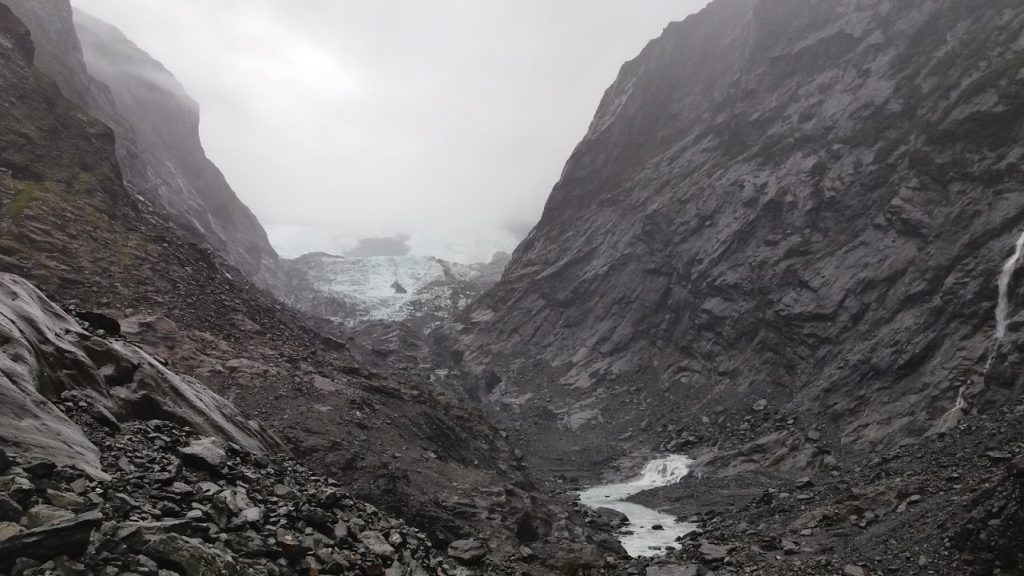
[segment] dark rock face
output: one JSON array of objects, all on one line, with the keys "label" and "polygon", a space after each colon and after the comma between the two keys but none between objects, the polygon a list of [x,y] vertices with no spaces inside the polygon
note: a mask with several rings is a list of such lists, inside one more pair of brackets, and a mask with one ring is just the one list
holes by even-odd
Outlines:
[{"label": "dark rock face", "polygon": [[[469,376],[468,392],[521,421],[529,443],[559,438],[576,452],[553,455],[552,468],[571,458],[582,466],[638,448],[656,450],[682,431],[714,436],[718,422],[744,419],[758,401],[765,419],[785,411],[812,414],[849,447],[865,451],[946,426],[961,390],[966,401],[1000,401],[1019,390],[1021,282],[1011,282],[1011,326],[986,373],[993,340],[997,277],[1024,225],[1021,152],[1024,9],[1017,2],[818,2],[810,0],[719,0],[685,21],[672,25],[621,71],[550,196],[541,221],[516,252],[500,284],[483,296],[450,331],[454,357]],[[807,470],[819,461],[797,432],[747,437],[760,443],[732,463]]]},{"label": "dark rock face", "polygon": [[236,196],[216,166],[205,155],[198,135],[199,109],[171,74],[113,27],[79,11],[73,11],[68,0],[10,0],[10,7],[30,28],[38,51],[37,66],[57,82],[65,96],[113,128],[117,139],[117,157],[128,189],[167,211],[181,229],[189,232],[196,241],[207,242],[249,278],[270,287],[278,283],[277,257],[256,217]]}]

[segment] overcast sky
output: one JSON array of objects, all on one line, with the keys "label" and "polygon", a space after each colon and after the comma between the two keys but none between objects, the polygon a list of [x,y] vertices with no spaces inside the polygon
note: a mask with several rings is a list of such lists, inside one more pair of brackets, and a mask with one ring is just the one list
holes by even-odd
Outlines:
[{"label": "overcast sky", "polygon": [[707,3],[702,0],[73,0],[74,5],[114,24],[174,73],[202,106],[202,136],[209,156],[220,166],[242,200],[254,210],[280,248],[289,253],[298,233],[304,248],[332,249],[315,229],[351,238],[406,233],[473,243],[509,227],[533,224],[573,147],[584,134],[605,88],[613,81],[621,64],[634,56],[671,21],[680,20]]}]

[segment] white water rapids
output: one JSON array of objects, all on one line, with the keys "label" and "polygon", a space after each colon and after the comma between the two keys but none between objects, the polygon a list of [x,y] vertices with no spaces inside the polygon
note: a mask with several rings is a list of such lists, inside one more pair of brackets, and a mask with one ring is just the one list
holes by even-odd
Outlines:
[{"label": "white water rapids", "polygon": [[999,292],[999,297],[996,310],[996,338],[1001,339],[1006,335],[1007,317],[1009,309],[1009,285],[1013,275],[1020,263],[1021,258],[1024,251],[1024,232],[1018,239],[1015,246],[1015,251],[1011,257],[1005,262],[998,282]]},{"label": "white water rapids", "polygon": [[[620,541],[630,556],[653,556],[665,553],[664,546],[678,547],[675,539],[696,529],[696,525],[689,523],[677,523],[675,517],[643,506],[625,501],[631,495],[653,488],[670,485],[677,482],[689,473],[693,460],[685,456],[675,455],[649,462],[638,479],[629,482],[596,486],[580,493],[581,503],[592,508],[610,508],[626,515],[631,522],[619,535]],[[664,529],[658,530],[652,529],[658,524]]]}]

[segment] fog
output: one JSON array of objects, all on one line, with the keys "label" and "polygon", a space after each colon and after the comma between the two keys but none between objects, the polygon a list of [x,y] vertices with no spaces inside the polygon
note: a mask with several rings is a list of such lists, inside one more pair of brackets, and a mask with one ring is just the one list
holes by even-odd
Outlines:
[{"label": "fog", "polygon": [[115,25],[173,72],[202,107],[202,135],[208,155],[220,166],[242,200],[252,208],[286,256],[317,250],[339,253],[355,248],[358,238],[409,235],[412,250],[460,260],[485,260],[492,251],[512,249],[516,239],[534,223],[573,146],[584,134],[604,90],[614,79],[620,65],[634,56],[670,22],[701,8],[707,0],[336,0],[72,0],[76,6]]}]

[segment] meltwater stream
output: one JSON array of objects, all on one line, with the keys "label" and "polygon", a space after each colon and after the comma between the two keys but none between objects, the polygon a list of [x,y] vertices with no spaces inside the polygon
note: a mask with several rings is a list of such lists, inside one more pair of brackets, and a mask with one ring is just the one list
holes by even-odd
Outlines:
[{"label": "meltwater stream", "polygon": [[[592,508],[610,508],[626,515],[631,522],[617,535],[630,556],[654,556],[666,553],[664,546],[678,547],[675,539],[696,529],[696,525],[688,523],[677,523],[675,517],[643,506],[625,501],[629,496],[649,489],[676,483],[689,473],[693,460],[685,456],[676,455],[650,461],[644,468],[640,477],[630,482],[597,486],[580,493],[581,503]],[[653,529],[659,525],[662,529]]]}]

